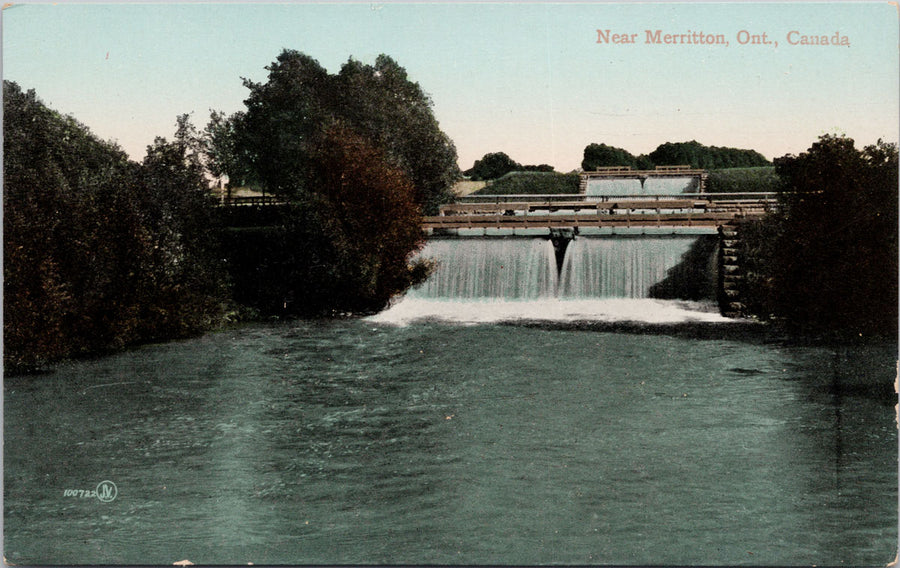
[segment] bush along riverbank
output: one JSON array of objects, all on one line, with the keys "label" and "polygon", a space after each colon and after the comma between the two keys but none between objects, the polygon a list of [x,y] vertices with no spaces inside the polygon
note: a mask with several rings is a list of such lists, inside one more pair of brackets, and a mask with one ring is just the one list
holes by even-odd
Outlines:
[{"label": "bush along riverbank", "polygon": [[141,163],[130,162],[118,146],[95,138],[85,126],[46,107],[32,91],[22,91],[17,84],[4,81],[4,367],[8,370],[30,370],[63,358],[114,350],[138,343],[188,336],[222,324],[230,310],[225,274],[214,254],[215,237],[208,190],[197,150],[189,143],[190,128],[185,117],[179,117],[175,141],[157,138]]},{"label": "bush along riverbank", "polygon": [[879,141],[860,150],[847,137],[823,136],[803,154],[775,159],[776,171],[781,181],[782,209],[760,221],[743,224],[741,234],[741,254],[746,266],[742,293],[748,312],[764,320],[781,322],[793,335],[811,337],[896,337],[898,312],[898,235],[897,224],[898,150],[896,145]]}]

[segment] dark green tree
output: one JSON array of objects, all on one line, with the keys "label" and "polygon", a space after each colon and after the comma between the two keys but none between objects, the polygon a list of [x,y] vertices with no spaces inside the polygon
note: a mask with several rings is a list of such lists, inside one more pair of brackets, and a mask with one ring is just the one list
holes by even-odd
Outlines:
[{"label": "dark green tree", "polygon": [[341,121],[382,151],[386,159],[404,172],[415,188],[416,200],[426,211],[436,212],[439,205],[452,199],[451,189],[459,174],[454,145],[441,130],[433,114],[431,101],[418,84],[410,81],[405,70],[389,57],[381,55],[372,66],[350,59],[337,75],[331,75],[312,58],[295,50],[284,50],[268,68],[269,75],[266,83],[244,82],[250,93],[245,102],[246,110],[226,118],[215,112],[206,130],[212,171],[224,173],[233,179],[257,184],[264,190],[284,197],[301,198],[309,189],[306,185],[314,142],[336,119]]},{"label": "dark green tree", "polygon": [[593,143],[584,148],[581,166],[584,171],[593,171],[600,167],[619,166],[626,166],[638,169],[637,158],[626,150],[604,144]]},{"label": "dark green tree", "polygon": [[513,160],[505,152],[497,152],[484,155],[481,159],[474,162],[473,167],[464,173],[475,181],[496,179],[510,172],[523,170],[523,166]]},{"label": "dark green tree", "polygon": [[897,313],[898,230],[897,225],[898,151],[896,145],[882,142],[857,150],[849,137],[825,135],[806,152],[798,156],[787,156],[775,160],[776,170],[785,184],[784,229],[774,253],[777,307],[780,313],[799,328],[811,330],[841,330],[855,334],[896,333]]},{"label": "dark green tree", "polygon": [[384,152],[386,158],[401,169],[413,184],[416,200],[427,214],[435,214],[440,204],[453,200],[452,186],[460,177],[455,146],[446,134],[442,132],[432,110],[432,101],[418,84],[409,79],[406,70],[390,57],[383,54],[377,57],[374,65],[366,65],[352,59],[348,60],[335,78],[336,94],[331,106],[332,114]]},{"label": "dark green tree", "polygon": [[303,194],[309,166],[310,143],[330,118],[330,104],[336,97],[333,78],[312,58],[299,52],[284,50],[268,68],[268,81],[259,84],[244,78],[244,85],[251,92],[245,101],[246,111],[235,114],[225,128],[218,128],[222,121],[213,117],[213,124],[207,128],[212,144],[211,162],[216,170],[226,171],[230,178],[256,180],[265,191],[284,197],[296,197]]},{"label": "dark green tree", "polygon": [[249,167],[250,160],[240,154],[241,149],[237,145],[236,125],[242,121],[245,115],[242,111],[229,116],[220,111],[212,111],[206,129],[199,135],[204,155],[204,163],[208,169],[210,174],[216,178],[226,178],[227,188],[248,186],[257,187],[261,185]]},{"label": "dark green tree", "polygon": [[694,168],[711,169],[717,169],[739,167],[751,167],[772,165],[769,161],[757,151],[724,147],[706,146],[694,140],[687,142],[674,143],[667,142],[657,147],[648,157],[654,165],[689,165]]}]

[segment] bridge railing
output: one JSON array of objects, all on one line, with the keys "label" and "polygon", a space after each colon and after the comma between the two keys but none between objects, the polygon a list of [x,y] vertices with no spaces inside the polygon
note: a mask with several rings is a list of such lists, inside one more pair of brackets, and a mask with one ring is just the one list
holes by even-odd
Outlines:
[{"label": "bridge railing", "polygon": [[695,193],[663,194],[587,195],[582,193],[570,194],[472,194],[457,198],[457,203],[499,203],[534,202],[571,202],[575,201],[592,202],[604,202],[626,200],[636,201],[641,200],[656,201],[688,199],[692,198],[712,201],[723,200],[731,201],[739,200],[774,203],[778,201],[778,193],[774,192],[713,193],[699,192]]},{"label": "bridge railing", "polygon": [[440,206],[439,215],[425,218],[426,225],[431,227],[462,226],[470,227],[481,224],[510,226],[549,223],[554,226],[564,223],[572,223],[575,218],[578,224],[592,223],[607,224],[623,221],[627,222],[648,223],[655,219],[655,224],[676,225],[686,222],[688,226],[697,222],[761,216],[779,206],[778,194],[773,192],[746,192],[742,193],[693,193],[654,195],[641,194],[623,195],[588,196],[581,194],[543,195],[525,194],[468,196],[453,203]]},{"label": "bridge railing", "polygon": [[288,202],[280,197],[270,196],[238,196],[230,198],[224,196],[220,202],[220,206],[258,206],[281,205],[285,204]]}]

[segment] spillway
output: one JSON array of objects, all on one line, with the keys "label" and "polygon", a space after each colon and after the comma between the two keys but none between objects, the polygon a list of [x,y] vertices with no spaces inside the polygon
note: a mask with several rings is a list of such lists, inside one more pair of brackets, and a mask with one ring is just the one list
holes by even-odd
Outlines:
[{"label": "spillway", "polygon": [[685,193],[695,192],[699,190],[697,178],[688,176],[680,177],[654,177],[650,176],[644,181],[643,188],[643,192],[650,195],[675,195]]},{"label": "spillway", "polygon": [[666,300],[651,297],[650,288],[679,271],[672,267],[682,267],[699,236],[620,236],[616,237],[578,237],[568,242],[560,271],[552,241],[542,238],[484,238],[432,239],[419,255],[436,261],[437,267],[428,280],[392,303],[390,308],[372,317],[370,321],[396,325],[407,325],[419,321],[453,322],[467,325],[503,321],[533,321],[562,322],[581,321],[604,322],[638,321],[651,324],[693,322],[727,322],[711,302],[678,300],[678,294],[666,296]]},{"label": "spillway", "polygon": [[407,295],[412,298],[471,299],[532,299],[552,297],[556,295],[558,276],[554,249],[551,241],[544,239],[492,239],[470,238],[466,239],[438,239],[430,241],[419,255],[438,261],[437,268],[425,283],[411,290]]},{"label": "spillway", "polygon": [[644,193],[640,179],[636,178],[612,178],[608,179],[600,179],[590,180],[587,184],[585,193],[589,201],[592,197],[607,196],[638,195]]},{"label": "spillway", "polygon": [[648,298],[650,287],[664,279],[669,271],[676,266],[695,241],[696,237],[647,237],[641,238],[577,238],[568,245],[562,266],[558,297],[578,299],[599,298]]},{"label": "spillway", "polygon": [[548,239],[489,238],[435,239],[429,242],[419,255],[437,261],[437,269],[426,282],[410,291],[407,297],[434,299],[520,300],[557,297],[567,299],[647,298],[651,287],[666,278],[667,273],[678,264],[696,240],[696,236],[660,236],[662,237],[577,238],[568,243],[559,272],[553,245]]}]

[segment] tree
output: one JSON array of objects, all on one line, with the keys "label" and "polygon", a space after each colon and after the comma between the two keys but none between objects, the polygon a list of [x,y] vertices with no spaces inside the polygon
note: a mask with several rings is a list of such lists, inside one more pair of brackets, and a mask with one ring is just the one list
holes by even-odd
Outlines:
[{"label": "tree", "polygon": [[309,143],[329,117],[330,101],[335,98],[332,78],[313,58],[295,51],[284,50],[268,68],[269,76],[267,83],[257,83],[244,79],[244,85],[251,92],[244,102],[248,110],[233,115],[230,133],[214,124],[207,128],[213,148],[211,159],[216,168],[226,171],[230,177],[249,177],[259,182],[263,189],[282,197],[298,197],[306,190],[304,185],[308,169]]},{"label": "tree", "polygon": [[[94,335],[74,336],[73,331],[86,321],[83,306],[90,304],[97,293],[90,286],[108,276],[105,271],[91,269],[92,261],[105,251],[93,237],[110,225],[96,220],[96,195],[108,195],[127,170],[127,159],[121,149],[95,139],[83,125],[46,107],[32,90],[25,92],[16,84],[4,80],[4,362],[12,366],[32,366],[42,361],[54,360],[81,349]],[[116,211],[115,219],[123,223],[132,218],[127,211]]]},{"label": "tree", "polygon": [[383,153],[345,124],[335,123],[317,139],[308,158],[310,167],[305,184],[309,191],[283,209],[280,219],[274,226],[229,234],[231,238],[242,239],[238,246],[227,247],[234,274],[236,299],[269,314],[288,315],[326,315],[338,312],[366,312],[381,309],[390,298],[426,276],[425,265],[411,263],[410,257],[423,243],[421,210],[415,200],[415,189],[403,170],[387,161]]},{"label": "tree", "polygon": [[497,152],[484,155],[481,159],[474,162],[473,167],[464,173],[475,181],[496,179],[510,172],[523,170],[523,166],[513,160],[505,152]]},{"label": "tree", "polygon": [[316,190],[315,197],[324,219],[330,221],[324,230],[338,246],[341,259],[335,284],[347,307],[358,310],[381,309],[392,296],[407,289],[415,281],[417,272],[410,264],[410,255],[424,244],[421,210],[416,202],[415,188],[402,169],[390,164],[383,154],[362,137],[343,124],[335,124],[326,131],[314,159],[311,174]]},{"label": "tree", "polygon": [[750,167],[772,165],[757,151],[723,147],[707,146],[693,140],[688,142],[673,143],[667,142],[658,146],[648,157],[654,165],[689,165],[694,168],[711,169],[716,169],[738,167]]},{"label": "tree", "polygon": [[336,120],[340,120],[384,153],[385,159],[402,170],[413,184],[417,202],[429,212],[436,212],[439,204],[452,200],[451,189],[459,174],[456,164],[456,150],[449,138],[441,131],[432,111],[432,103],[416,82],[409,81],[405,70],[389,57],[381,54],[372,67],[350,59],[336,75],[331,75],[312,58],[295,50],[284,50],[268,68],[269,75],[266,83],[244,82],[250,93],[245,102],[247,109],[227,119],[215,113],[206,129],[214,171],[223,172],[235,179],[252,180],[268,191],[284,197],[301,198],[310,189],[305,186],[310,168],[311,144]]},{"label": "tree", "polygon": [[247,165],[249,161],[243,158],[237,145],[236,125],[243,119],[245,113],[239,112],[229,117],[220,111],[212,111],[206,129],[199,135],[205,159],[204,163],[212,176],[218,178],[227,177],[227,188],[238,186],[259,186],[259,182],[254,176],[252,171]]},{"label": "tree", "polygon": [[417,83],[410,81],[404,68],[387,55],[377,56],[374,66],[365,65],[352,59],[345,63],[336,77],[336,96],[331,107],[333,116],[338,117],[382,151],[386,157],[405,173],[414,186],[416,200],[427,214],[435,214],[440,204],[453,200],[452,186],[459,178],[456,149],[449,137],[441,131],[432,111],[432,102]]},{"label": "tree", "polygon": [[213,213],[213,203],[202,160],[203,154],[200,136],[188,119],[187,115],[178,116],[175,139],[171,142],[159,137],[149,146],[138,173],[137,185],[145,199],[142,210],[142,225],[149,235],[149,261],[155,273],[147,280],[153,284],[145,289],[142,306],[149,305],[151,309],[142,309],[143,325],[154,334],[164,337],[178,337],[209,328],[212,316],[219,312],[228,293],[224,269],[217,255],[220,229]]},{"label": "tree", "polygon": [[814,330],[842,330],[857,333],[896,333],[898,248],[897,220],[898,146],[880,141],[859,151],[849,137],[825,135],[799,156],[786,156],[775,160],[776,171],[784,182],[784,230],[774,253],[777,309],[799,328]]},{"label": "tree", "polygon": [[623,149],[602,144],[593,143],[584,148],[581,166],[584,171],[593,171],[600,167],[617,166],[626,166],[637,169],[637,159],[630,153]]}]

